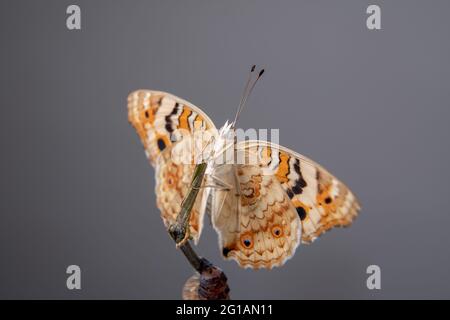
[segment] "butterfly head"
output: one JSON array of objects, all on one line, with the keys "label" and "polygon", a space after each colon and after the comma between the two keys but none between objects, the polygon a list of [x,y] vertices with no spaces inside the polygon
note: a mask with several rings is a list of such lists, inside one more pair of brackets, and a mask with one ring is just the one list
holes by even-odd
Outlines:
[{"label": "butterfly head", "polygon": [[231,145],[234,141],[235,131],[233,127],[233,123],[227,120],[223,126],[222,126],[218,132],[217,136],[215,137],[214,138],[212,142],[212,146],[210,154],[210,158],[214,158],[214,157],[219,155],[223,150]]},{"label": "butterfly head", "polygon": [[234,139],[234,126],[233,128],[234,123],[227,120],[224,125],[220,128],[218,136],[218,140],[224,142],[228,141],[226,140]]},{"label": "butterfly head", "polygon": [[233,123],[228,121],[227,121],[218,132],[219,133],[215,136],[213,138],[208,149],[209,149],[206,159],[208,163],[208,167],[211,171],[215,167],[217,163],[224,163],[222,158],[226,157],[225,161],[231,160],[225,156],[226,152],[225,151],[232,148],[235,141],[235,131],[233,127]]}]

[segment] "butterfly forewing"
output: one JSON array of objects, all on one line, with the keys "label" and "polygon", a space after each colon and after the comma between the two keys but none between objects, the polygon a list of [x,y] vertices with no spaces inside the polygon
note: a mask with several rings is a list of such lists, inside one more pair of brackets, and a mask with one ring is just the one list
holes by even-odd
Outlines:
[{"label": "butterfly forewing", "polygon": [[350,225],[360,209],[359,202],[351,191],[340,181],[321,166],[308,158],[278,145],[263,141],[250,141],[239,143],[238,150],[257,154],[260,166],[265,169],[266,174],[273,175],[278,180],[294,206],[302,223],[302,242],[310,243],[323,233],[334,227]]},{"label": "butterfly forewing", "polygon": [[[166,227],[173,223],[181,208],[181,203],[189,190],[189,186],[195,166],[195,158],[208,142],[210,137],[216,134],[216,129],[210,118],[198,108],[186,101],[173,95],[161,91],[139,90],[128,95],[128,119],[136,130],[142,142],[148,159],[155,169],[157,205],[161,211],[161,216]],[[197,204],[201,201],[201,193],[192,212],[190,223],[190,234],[197,243],[202,227],[202,212]]]}]

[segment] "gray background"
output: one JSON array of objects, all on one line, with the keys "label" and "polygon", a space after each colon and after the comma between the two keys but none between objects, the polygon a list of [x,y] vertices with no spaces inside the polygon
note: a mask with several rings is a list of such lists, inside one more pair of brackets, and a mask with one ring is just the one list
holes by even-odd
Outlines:
[{"label": "gray background", "polygon": [[[349,185],[360,199],[364,210],[351,228],[329,232],[312,245],[300,247],[286,266],[272,271],[246,271],[220,257],[216,235],[207,222],[198,250],[226,271],[234,298],[279,298],[298,299],[321,298],[450,298],[449,211],[449,143],[450,1],[80,1],[10,1],[0,1],[1,153],[0,298],[180,298],[181,287],[192,272],[165,232],[155,204],[153,170],[148,164],[137,136],[127,121],[126,95],[137,87],[169,91],[202,107],[218,125],[233,117],[249,65],[255,63],[268,69],[241,118],[242,128],[280,128],[280,143],[317,160]],[[72,263],[82,266],[82,291],[67,291],[65,268]],[[382,8],[382,31],[369,31],[365,25],[367,5],[377,3]],[[66,7],[76,2],[82,9],[82,31],[66,30]],[[382,290],[369,291],[366,287],[366,266],[377,263],[382,269]]]}]

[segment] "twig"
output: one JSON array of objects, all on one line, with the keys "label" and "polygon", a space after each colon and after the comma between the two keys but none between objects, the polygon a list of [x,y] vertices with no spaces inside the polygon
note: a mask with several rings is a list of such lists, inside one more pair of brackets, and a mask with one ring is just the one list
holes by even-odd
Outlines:
[{"label": "twig", "polygon": [[180,212],[177,217],[175,224],[169,227],[169,233],[190,264],[198,273],[188,279],[183,289],[183,299],[188,300],[206,300],[229,299],[229,289],[226,276],[221,269],[215,266],[206,259],[198,256],[190,244],[189,239],[189,223],[192,209],[201,186],[206,169],[206,163],[201,163],[195,166],[193,177],[189,191],[182,203]]}]

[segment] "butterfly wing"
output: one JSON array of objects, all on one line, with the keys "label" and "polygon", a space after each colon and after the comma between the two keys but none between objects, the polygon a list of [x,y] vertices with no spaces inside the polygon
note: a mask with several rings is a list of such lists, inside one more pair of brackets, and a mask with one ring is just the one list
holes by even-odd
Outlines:
[{"label": "butterfly wing", "polygon": [[[205,113],[187,101],[165,92],[145,90],[138,90],[128,95],[128,119],[136,130],[142,142],[147,158],[155,169],[157,205],[161,211],[161,216],[166,227],[175,222],[176,217],[181,209],[180,204],[189,190],[189,186],[195,166],[193,158],[195,154],[192,150],[192,142],[204,145],[209,137],[216,134],[216,129],[213,123]],[[202,227],[202,214],[197,204],[193,207],[190,223],[190,234],[197,243]],[[174,158],[175,154],[182,155]]]},{"label": "butterfly wing", "polygon": [[328,230],[334,227],[349,225],[356,216],[360,207],[353,193],[342,183],[321,166],[307,158],[280,146],[261,141],[239,142],[236,147],[237,155],[238,163],[220,166],[214,171],[215,179],[231,187],[227,190],[213,189],[209,191],[213,225],[219,236],[219,242],[224,257],[236,260],[241,267],[270,268],[281,265],[292,256],[300,242],[309,243]]},{"label": "butterfly wing", "polygon": [[219,243],[223,256],[227,259],[234,259],[241,267],[262,268],[271,268],[275,266],[280,266],[290,257],[294,254],[296,248],[300,242],[301,232],[300,221],[294,206],[278,181],[273,175],[264,175],[260,167],[253,165],[225,165],[214,171],[214,177],[227,185],[232,186],[227,190],[213,189],[209,190],[209,200],[213,225],[219,236]]},{"label": "butterfly wing", "polygon": [[340,181],[320,165],[308,158],[284,147],[264,141],[251,141],[240,143],[238,149],[257,155],[258,163],[269,175],[273,174],[280,183],[297,212],[302,224],[302,243],[311,243],[322,234],[334,227],[344,227],[350,225],[360,210],[360,205],[355,196],[345,184]]},{"label": "butterfly wing", "polygon": [[136,130],[143,144],[147,156],[153,166],[155,166],[155,162],[159,155],[165,150],[169,150],[177,143],[195,135],[196,133],[208,131],[212,134],[216,134],[216,129],[213,122],[210,119],[201,109],[186,101],[180,98],[165,92],[145,90],[138,90],[129,94],[128,99],[128,117],[129,121]]}]

